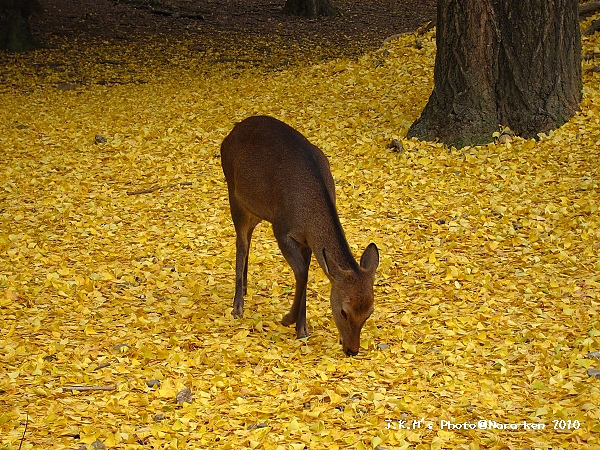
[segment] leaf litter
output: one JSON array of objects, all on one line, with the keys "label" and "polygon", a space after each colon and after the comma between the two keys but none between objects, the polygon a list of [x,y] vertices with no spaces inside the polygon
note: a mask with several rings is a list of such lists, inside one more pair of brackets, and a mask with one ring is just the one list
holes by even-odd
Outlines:
[{"label": "leaf litter", "polygon": [[[337,448],[591,448],[599,445],[600,394],[598,381],[600,252],[598,150],[600,144],[599,77],[585,72],[581,111],[564,127],[535,141],[517,138],[462,150],[402,138],[425,104],[432,87],[435,41],[431,30],[416,47],[414,34],[402,36],[359,58],[336,60],[274,72],[257,67],[243,71],[225,65],[209,68],[175,43],[161,54],[174,64],[129,68],[109,66],[124,83],[88,83],[63,91],[58,73],[34,77],[24,62],[16,58],[2,69],[0,123],[0,324],[2,345],[0,379],[0,448],[262,448],[266,449]],[[219,157],[219,144],[235,123],[252,114],[270,114],[296,127],[329,155],[336,184],[340,216],[354,254],[373,240],[380,248],[381,262],[376,281],[376,310],[363,329],[360,356],[349,359],[342,354],[328,304],[328,280],[313,262],[308,288],[308,339],[295,340],[293,329],[278,324],[291,303],[293,278],[266,224],[258,227],[251,251],[246,316],[240,320],[232,319],[235,244]],[[442,422],[476,425],[481,419],[503,424],[543,424],[546,428],[486,429],[442,426]],[[86,47],[89,57],[127,60],[126,49],[108,46]],[[78,68],[88,80],[108,78],[80,60]],[[598,52],[599,37],[583,37],[584,52]],[[34,52],[36,61],[50,61],[56,57],[51,49]]]}]

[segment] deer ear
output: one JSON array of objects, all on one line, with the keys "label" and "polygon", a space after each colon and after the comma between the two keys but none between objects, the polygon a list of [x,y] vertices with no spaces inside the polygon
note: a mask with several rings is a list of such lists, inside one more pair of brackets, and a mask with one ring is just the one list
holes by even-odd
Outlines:
[{"label": "deer ear", "polygon": [[379,253],[377,247],[374,243],[370,243],[365,250],[362,255],[360,261],[360,267],[370,273],[374,274],[379,264]]}]

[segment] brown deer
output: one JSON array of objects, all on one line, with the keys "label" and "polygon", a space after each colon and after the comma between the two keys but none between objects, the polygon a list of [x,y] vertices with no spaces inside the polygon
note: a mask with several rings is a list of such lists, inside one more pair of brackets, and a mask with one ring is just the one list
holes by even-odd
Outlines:
[{"label": "brown deer", "polygon": [[300,133],[279,120],[265,116],[255,116],[246,119],[236,125],[221,145],[221,163],[228,187],[230,209],[236,232],[236,281],[232,315],[242,317],[247,284],[248,256],[252,233],[256,225],[263,220],[270,222],[279,247],[294,273],[296,282],[294,301],[288,314],[283,317],[282,324],[287,326],[295,323],[297,338],[308,337],[306,321],[306,288],[312,252],[331,283],[330,303],[344,353],[349,356],[357,355],[360,345],[360,334],[362,327],[373,311],[373,283],[379,260],[378,250],[375,244],[369,244],[357,265],[347,242],[336,210],[334,182],[326,156]]}]

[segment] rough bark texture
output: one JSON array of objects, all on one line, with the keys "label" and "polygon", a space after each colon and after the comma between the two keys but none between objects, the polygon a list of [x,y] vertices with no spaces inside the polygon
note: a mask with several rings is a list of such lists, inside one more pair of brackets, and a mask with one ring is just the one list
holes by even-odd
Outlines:
[{"label": "rough bark texture", "polygon": [[434,90],[421,116],[410,128],[408,136],[428,140],[438,140],[457,147],[488,143],[499,125],[508,126],[519,135],[529,138],[558,127],[570,119],[577,110],[581,95],[581,47],[576,0],[526,0],[519,2],[508,0],[439,0],[438,7],[437,52],[434,73]]},{"label": "rough bark texture", "polygon": [[330,0],[287,0],[283,10],[286,14],[297,15],[309,18],[314,18],[320,16],[327,16],[335,14],[335,8]]}]

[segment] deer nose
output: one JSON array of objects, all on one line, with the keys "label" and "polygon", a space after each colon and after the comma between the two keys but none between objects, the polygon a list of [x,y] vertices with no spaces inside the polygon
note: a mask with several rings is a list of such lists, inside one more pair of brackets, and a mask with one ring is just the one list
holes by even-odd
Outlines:
[{"label": "deer nose", "polygon": [[356,356],[358,353],[358,351],[353,351],[350,349],[346,349],[345,352],[346,355],[349,356]]}]

